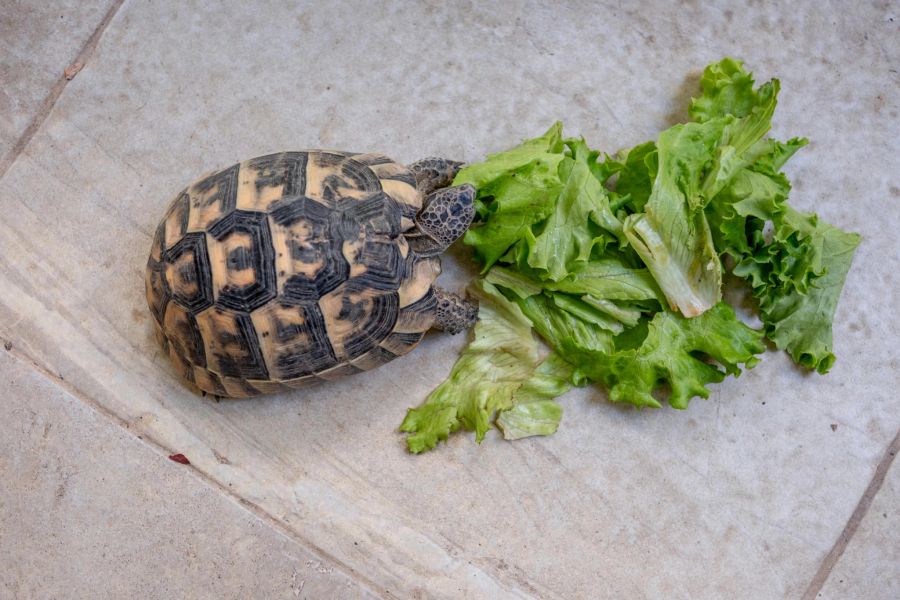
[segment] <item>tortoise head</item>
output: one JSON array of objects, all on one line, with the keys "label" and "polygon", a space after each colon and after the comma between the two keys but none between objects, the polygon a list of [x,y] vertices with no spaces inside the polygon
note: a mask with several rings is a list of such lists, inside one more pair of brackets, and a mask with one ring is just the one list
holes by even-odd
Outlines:
[{"label": "tortoise head", "polygon": [[426,197],[422,208],[416,216],[416,222],[418,231],[434,241],[431,249],[434,254],[442,252],[465,233],[474,218],[474,207],[475,189],[470,183],[459,186],[439,189],[433,192]]}]

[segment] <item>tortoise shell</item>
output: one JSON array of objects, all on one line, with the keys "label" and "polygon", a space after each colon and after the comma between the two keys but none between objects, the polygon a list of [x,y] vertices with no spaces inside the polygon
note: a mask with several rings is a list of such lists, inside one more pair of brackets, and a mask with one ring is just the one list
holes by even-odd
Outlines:
[{"label": "tortoise shell", "polygon": [[323,151],[277,153],[248,160],[200,178],[175,197],[155,234],[146,271],[147,296],[160,341],[183,378],[198,389],[220,396],[243,397],[295,388],[376,367],[413,349],[434,322],[435,296],[432,284],[440,272],[440,259],[411,252],[403,233],[411,229],[423,201],[412,172],[384,155]]}]

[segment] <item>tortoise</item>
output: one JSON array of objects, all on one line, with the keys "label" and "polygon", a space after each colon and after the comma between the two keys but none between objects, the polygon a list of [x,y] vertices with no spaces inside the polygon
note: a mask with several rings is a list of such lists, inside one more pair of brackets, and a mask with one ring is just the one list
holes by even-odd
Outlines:
[{"label": "tortoise", "polygon": [[145,277],[147,298],[161,344],[188,386],[221,397],[245,397],[286,390],[371,369],[411,351],[431,327],[456,334],[475,322],[478,307],[468,300],[432,285],[442,269],[439,255],[466,231],[474,215],[474,188],[469,184],[448,188],[463,163],[439,158],[425,158],[406,167],[381,154],[312,150],[272,154],[251,159],[204,176],[175,196],[154,235]]}]

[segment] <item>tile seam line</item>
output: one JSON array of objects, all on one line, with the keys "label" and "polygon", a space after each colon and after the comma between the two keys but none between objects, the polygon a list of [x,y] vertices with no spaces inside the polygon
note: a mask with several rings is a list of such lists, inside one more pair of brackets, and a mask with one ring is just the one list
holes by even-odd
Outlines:
[{"label": "tile seam line", "polygon": [[[0,178],[1,180],[12,166],[23,153],[52,111],[69,82],[62,72],[43,100],[37,111],[13,146],[0,160]],[[115,0],[87,40],[82,46],[76,56],[66,66],[76,63],[80,63],[86,66],[93,55],[104,33],[115,16],[118,12],[125,0]]]},{"label": "tile seam line", "polygon": [[900,450],[900,430],[899,428],[877,465],[873,476],[842,531],[829,552],[823,560],[805,592],[801,600],[815,600],[829,578],[834,567],[842,556],[868,512],[875,497],[881,488],[888,471]]},{"label": "tile seam line", "polygon": [[[380,593],[381,587],[341,560],[322,549],[283,524],[273,515],[255,503],[237,494],[194,465],[185,466],[202,482],[238,503],[242,507],[283,536],[316,555],[335,564],[346,576],[365,587],[367,591],[377,597],[387,600],[395,600],[397,595]],[[77,400],[81,402],[113,424],[130,433],[138,443],[142,443],[154,451],[166,457],[174,453],[173,449],[169,448],[145,431],[136,434],[123,418],[90,397],[70,382],[48,369],[27,353],[14,346],[5,351],[15,359],[23,363]],[[6,341],[3,337],[0,342]]]}]

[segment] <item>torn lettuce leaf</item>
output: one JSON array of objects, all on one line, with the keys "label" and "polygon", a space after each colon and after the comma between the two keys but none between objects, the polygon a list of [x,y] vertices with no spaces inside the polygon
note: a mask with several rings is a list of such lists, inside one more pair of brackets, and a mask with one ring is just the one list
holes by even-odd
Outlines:
[{"label": "torn lettuce leaf", "polygon": [[515,300],[523,313],[530,321],[533,328],[551,347],[576,368],[589,361],[595,354],[610,352],[613,348],[613,334],[610,330],[561,308],[554,301],[552,291],[546,293]]},{"label": "torn lettuce leaf", "polygon": [[[473,291],[483,301],[473,343],[463,351],[449,378],[418,408],[409,410],[402,426],[411,452],[428,450],[457,429],[473,430],[479,442],[494,422],[507,440],[556,432],[562,409],[553,399],[573,386],[594,382],[606,388],[612,401],[657,408],[664,402],[683,410],[693,397],[709,397],[708,386],[757,363],[764,334],[803,366],[825,373],[832,366],[832,319],[859,238],[788,206],[790,183],[781,170],[787,160],[807,142],[799,137],[783,142],[767,138],[780,86],[776,79],[758,86],[739,61],[728,58],[707,67],[701,80],[701,94],[690,103],[691,122],[673,126],[651,141],[609,157],[589,148],[583,138],[563,138],[561,123],[556,123],[544,134],[460,171],[453,184],[472,183],[477,188],[476,221],[463,239],[483,268],[483,278]],[[721,299],[723,261],[752,288],[764,327],[760,332],[745,326]],[[542,361],[539,338],[552,349]]]},{"label": "torn lettuce leaf", "polygon": [[748,234],[749,219],[774,222],[783,213],[790,189],[790,184],[785,175],[776,171],[795,152],[808,141],[795,138],[786,143],[766,140],[770,149],[760,156],[754,164],[738,172],[729,184],[716,195],[706,209],[707,216],[712,228],[715,244],[720,253],[727,253],[738,261],[751,249]]},{"label": "torn lettuce leaf", "polygon": [[[496,265],[486,274],[486,280],[522,299],[545,292],[557,306],[565,310],[566,303],[578,301],[587,305],[586,310],[604,312],[603,322],[610,316],[625,326],[635,326],[643,311],[651,311],[658,307],[657,299],[661,296],[648,272],[642,269],[629,269],[614,259],[585,263],[583,269],[560,282],[547,282],[503,266]],[[621,326],[615,323],[609,323],[608,329],[621,332]],[[551,294],[555,291],[569,294]]]},{"label": "torn lettuce leaf", "polygon": [[557,165],[561,159],[564,145],[562,135],[562,123],[558,120],[541,136],[525,140],[520,144],[508,150],[488,155],[484,162],[468,165],[458,172],[452,185],[471,184],[478,190],[489,189],[490,185],[499,180],[508,178],[524,166],[538,162],[542,167],[535,171],[550,179],[555,179]]},{"label": "torn lettuce leaf", "polygon": [[755,108],[761,105],[759,94],[754,88],[754,80],[751,74],[744,69],[741,61],[727,57],[716,63],[710,64],[704,70],[700,83],[702,94],[697,98],[692,98],[689,110],[689,114],[694,121],[703,122],[730,115],[740,118],[748,115]]},{"label": "torn lettuce leaf", "polygon": [[568,313],[577,318],[611,332],[615,334],[621,333],[624,329],[624,325],[619,321],[611,316],[606,312],[578,298],[565,294],[561,294],[553,293],[548,295],[556,307]]},{"label": "torn lettuce leaf", "polygon": [[774,80],[754,89],[752,79],[744,76],[739,62],[727,59],[706,68],[702,81],[704,95],[693,101],[691,113],[697,122],[674,126],[661,133],[656,143],[655,174],[650,195],[641,212],[626,217],[625,232],[629,241],[650,269],[669,301],[671,308],[688,317],[697,316],[721,300],[721,267],[704,208],[741,170],[752,164],[768,147],[759,143],[770,128],[779,89],[778,81]]},{"label": "torn lettuce leaf", "polygon": [[619,303],[614,301],[596,297],[588,294],[588,295],[581,296],[581,300],[600,311],[603,312],[619,321],[625,327],[632,327],[638,324],[642,311],[639,304]]},{"label": "torn lettuce leaf", "polygon": [[468,230],[463,241],[474,248],[476,257],[483,264],[485,272],[517,241],[536,223],[545,219],[553,212],[554,204],[547,199],[557,197],[564,187],[558,173],[560,162],[564,159],[561,123],[557,122],[543,136],[527,140],[511,150],[489,155],[485,162],[465,167],[455,177],[453,185],[469,183],[476,187],[478,212],[483,226]]},{"label": "torn lettuce leaf", "polygon": [[838,300],[856,247],[861,239],[857,234],[845,232],[818,219],[815,214],[803,213],[786,206],[784,213],[778,217],[772,241],[767,244],[762,233],[764,223],[755,218],[753,225],[757,233],[753,238],[754,246],[735,267],[735,274],[749,279],[756,298],[767,337],[780,349],[786,350],[798,364],[823,374],[829,371],[836,359],[832,351],[832,323]]},{"label": "torn lettuce leaf", "polygon": [[662,295],[650,272],[644,268],[633,268],[626,265],[622,260],[610,257],[605,257],[588,262],[576,264],[562,280],[544,283],[546,289],[574,294],[587,294],[599,298],[611,300],[662,300]]},{"label": "torn lettuce leaf", "polygon": [[699,197],[704,167],[709,161],[716,143],[721,135],[724,123],[716,122],[709,125],[688,124],[676,126],[662,133],[657,143],[658,170],[651,193],[642,213],[631,214],[625,219],[624,230],[628,241],[640,256],[665,294],[671,308],[689,317],[697,316],[717,303],[721,297],[721,268],[705,214],[695,206],[702,203]]},{"label": "torn lettuce leaf", "polygon": [[[728,374],[738,375],[740,363],[751,369],[758,361],[754,356],[764,351],[763,334],[741,323],[727,304],[721,302],[700,316],[690,319],[666,310],[659,311],[650,319],[645,317],[634,327],[619,329],[619,335],[613,335],[609,328],[592,317],[574,310],[567,310],[568,302],[560,304],[559,295],[545,294],[516,301],[542,338],[574,367],[572,382],[583,382],[585,378],[601,383],[608,389],[611,400],[641,407],[660,407],[654,396],[664,385],[670,388],[669,403],[676,408],[686,408],[692,397],[708,397],[707,384],[721,381]],[[723,369],[709,363],[708,359],[715,360]]]},{"label": "torn lettuce leaf", "polygon": [[558,428],[562,414],[562,407],[554,399],[568,391],[571,387],[570,381],[574,368],[556,353],[551,352],[523,385],[514,392],[512,407],[500,413],[496,422],[505,439],[512,440],[538,435],[549,435],[555,433]]},{"label": "torn lettuce leaf", "polygon": [[557,431],[562,415],[562,408],[555,400],[549,399],[556,397],[559,387],[548,390],[548,399],[519,401],[509,409],[501,412],[497,420],[497,425],[505,440],[515,440],[538,435],[551,435]]},{"label": "torn lettuce leaf", "polygon": [[598,153],[589,149],[583,139],[561,140],[561,125],[557,123],[541,137],[528,140],[510,151],[489,156],[485,163],[463,168],[454,180],[454,185],[469,183],[477,186],[480,226],[469,229],[463,241],[472,247],[485,272],[504,257],[518,241],[525,262],[544,277],[554,280],[562,278],[573,264],[587,262],[597,248],[600,252],[610,242],[624,243],[622,224],[611,209],[607,192],[595,173],[599,168]]},{"label": "torn lettuce leaf", "polygon": [[623,154],[620,162],[609,156],[603,164],[604,182],[616,174],[615,191],[611,194],[615,199],[624,198],[622,204],[628,206],[632,212],[641,212],[649,199],[658,168],[655,142],[648,142],[636,146]]},{"label": "torn lettuce leaf", "polygon": [[[735,260],[734,274],[747,280],[757,301],[767,337],[780,349],[786,350],[798,364],[824,374],[830,369],[835,359],[832,350],[832,323],[837,304],[859,237],[822,222],[816,215],[798,212],[786,204],[791,185],[780,169],[793,154],[808,142],[797,137],[786,142],[767,139],[751,143],[746,137],[747,157],[728,181],[717,190],[705,210],[713,229],[717,248]],[[756,131],[768,129],[759,124],[770,120],[777,93],[777,81],[754,90],[752,76],[736,61],[728,59],[707,67],[701,82],[703,95],[692,102],[691,115],[695,120],[704,121],[730,115],[756,120]]]},{"label": "torn lettuce leaf", "polygon": [[491,283],[502,287],[511,291],[520,298],[525,298],[542,293],[542,283],[526,274],[513,269],[497,265],[491,268],[485,277],[485,280]]},{"label": "torn lettuce leaf", "polygon": [[[668,386],[667,399],[672,408],[686,409],[690,399],[697,396],[707,398],[709,394],[707,384],[721,382],[727,374],[740,374],[739,363],[751,368],[759,361],[754,357],[765,350],[761,333],[739,322],[729,304],[722,302],[697,317],[689,319],[668,311],[658,312],[645,326],[645,331],[634,329],[627,334],[614,339],[614,348],[611,352],[596,356],[592,363],[579,366],[589,378],[603,383],[609,391],[609,398],[614,401],[628,403],[638,407],[660,407],[654,393],[663,393],[663,386]],[[715,360],[721,369],[706,360]]]},{"label": "torn lettuce leaf", "polygon": [[565,158],[560,164],[560,180],[564,182],[562,189],[554,203],[554,209],[541,230],[536,236],[525,237],[529,245],[528,265],[552,281],[558,281],[567,275],[576,264],[584,264],[589,260],[595,246],[604,247],[608,241],[616,240],[615,235],[621,235],[622,225],[610,210],[608,196],[600,181],[593,174],[587,161],[584,141],[570,142],[574,156]]},{"label": "torn lettuce leaf", "polygon": [[[401,431],[408,433],[407,446],[410,452],[418,453],[431,449],[459,428],[475,431],[477,442],[482,441],[497,413],[513,408],[519,399],[534,402],[548,399],[547,393],[563,390],[563,382],[554,379],[561,369],[556,363],[538,372],[539,377],[535,379],[535,371],[542,362],[540,347],[531,330],[531,324],[515,303],[508,301],[490,282],[482,281],[472,286],[472,293],[479,302],[479,320],[474,329],[474,339],[462,353],[453,368],[449,377],[432,392],[421,406],[409,410],[400,427]],[[521,420],[528,414],[518,414],[517,436],[529,428],[536,432],[547,429],[547,422],[553,415],[547,404],[531,408],[531,417],[545,419],[542,425],[528,425]],[[516,393],[526,384],[525,388],[517,400]]]}]

